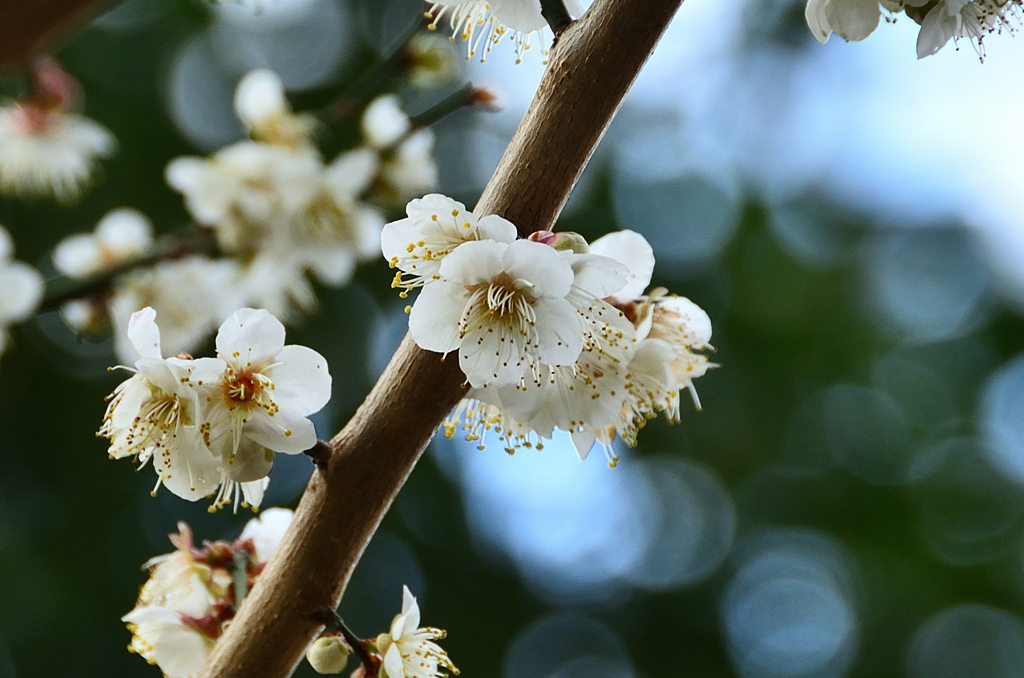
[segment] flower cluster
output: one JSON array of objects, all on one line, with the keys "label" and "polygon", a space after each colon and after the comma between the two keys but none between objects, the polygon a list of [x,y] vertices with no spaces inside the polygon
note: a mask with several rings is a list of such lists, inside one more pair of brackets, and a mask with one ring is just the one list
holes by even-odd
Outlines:
[{"label": "flower cluster", "polygon": [[602,444],[612,465],[617,461],[610,444],[616,434],[632,446],[641,427],[659,411],[678,422],[680,390],[693,390],[693,380],[713,366],[701,352],[710,348],[711,325],[707,315],[692,302],[657,289],[644,294],[653,273],[654,256],[649,244],[637,232],[625,231],[606,236],[589,245],[577,234],[542,232],[517,240],[517,227],[497,215],[477,216],[450,198],[435,194],[408,203],[407,218],[386,225],[382,235],[382,254],[397,271],[393,283],[404,294],[422,287],[410,312],[409,329],[419,347],[444,354],[454,351],[471,390],[444,424],[449,438],[461,426],[470,440],[481,440],[488,430],[499,434],[509,452],[551,437],[555,428],[571,433],[581,457],[585,457],[595,442]]},{"label": "flower cluster", "polygon": [[[167,168],[167,181],[183,194],[190,213],[204,229],[155,242],[151,222],[137,210],[122,208],[106,214],[91,233],[74,234],[59,244],[52,255],[56,269],[66,277],[78,280],[124,268],[109,286],[63,304],[62,318],[76,332],[90,334],[113,326],[117,358],[131,363],[135,354],[125,332],[132,313],[147,305],[161,315],[164,345],[173,353],[195,351],[230,313],[244,306],[262,307],[287,320],[295,311],[314,312],[318,301],[307,275],[312,274],[325,284],[339,286],[349,283],[358,262],[376,255],[384,216],[377,205],[402,204],[410,197],[432,189],[437,181],[437,167],[433,159],[434,133],[420,128],[401,110],[396,96],[386,94],[370,102],[361,118],[362,144],[325,164],[314,142],[316,117],[291,111],[280,80],[271,71],[257,70],[243,78],[236,92],[235,107],[252,138],[224,148],[210,158],[186,157],[173,160]],[[165,258],[154,265],[131,265],[156,253]],[[223,256],[215,258],[199,253],[213,248],[213,240]]]},{"label": "flower cluster", "polygon": [[259,518],[249,521],[239,538],[230,543],[224,541],[204,542],[200,548],[194,545],[191,531],[185,523],[179,523],[179,533],[169,536],[176,551],[149,559],[145,566],[151,577],[141,588],[135,608],[122,618],[133,635],[129,650],[137,653],[152,664],[157,664],[167,678],[186,678],[196,675],[206,660],[213,646],[277,548],[293,517],[292,511],[287,509],[267,509]]},{"label": "flower cluster", "polygon": [[[446,652],[433,641],[446,637],[446,632],[440,629],[420,626],[420,610],[416,599],[407,587],[403,587],[403,601],[402,612],[394,618],[389,631],[369,640],[360,640],[352,636],[338,619],[335,624],[328,624],[328,630],[312,644],[307,652],[307,661],[319,674],[339,674],[345,669],[353,644],[359,645],[364,665],[352,673],[353,677],[379,676],[383,678],[446,678],[448,672],[458,675],[459,671],[448,657]],[[331,626],[341,627],[342,631],[334,630]]]},{"label": "flower cluster", "polygon": [[[429,29],[434,31],[440,22],[447,22],[452,32],[452,41],[457,36],[466,42],[467,60],[480,52],[482,61],[486,61],[487,53],[510,32],[515,45],[518,64],[521,60],[524,52],[530,48],[533,34],[542,33],[548,24],[542,14],[540,0],[471,0],[463,2],[448,0],[437,0],[432,3],[425,15],[430,20]],[[577,0],[565,0],[565,6],[571,17],[577,18],[584,13]]]},{"label": "flower cluster", "polygon": [[7,327],[11,324],[24,321],[35,312],[42,299],[43,293],[43,281],[38,271],[26,264],[12,260],[13,250],[13,242],[7,230],[0,226],[0,356],[4,353],[8,343],[8,334]]},{"label": "flower cluster", "polygon": [[116,140],[108,130],[94,121],[75,112],[81,98],[77,83],[51,59],[41,58],[33,65],[34,89],[29,95],[15,102],[0,106],[0,194],[15,197],[52,197],[63,203],[73,203],[92,181],[97,159],[110,156],[116,148]]},{"label": "flower cluster", "polygon": [[987,35],[1004,31],[1014,33],[1024,14],[1024,0],[903,0],[808,0],[805,15],[810,31],[820,43],[825,43],[833,32],[850,41],[862,41],[876,29],[884,12],[889,20],[894,20],[895,13],[902,12],[921,26],[917,43],[917,54],[920,59],[935,54],[952,39],[965,38],[974,43],[979,54],[983,55],[983,40]]},{"label": "flower cluster", "polygon": [[99,435],[110,439],[110,458],[134,457],[142,466],[151,461],[158,477],[154,493],[161,484],[178,496],[194,501],[215,494],[212,510],[228,504],[260,506],[275,452],[295,454],[312,448],[318,439],[309,416],[322,408],[330,398],[331,378],[323,356],[304,346],[284,345],[285,331],[280,322],[265,310],[241,309],[227,318],[216,336],[217,357],[193,359],[186,354],[162,358],[160,333],[155,321],[156,312],[148,307],[132,315],[127,335],[138,356],[133,368],[123,368],[135,373],[112,392]]},{"label": "flower cluster", "polygon": [[379,162],[375,153],[366,149],[350,150],[326,165],[312,140],[316,120],[310,116],[291,112],[280,81],[271,71],[260,70],[249,73],[239,84],[235,99],[236,111],[253,138],[225,147],[209,158],[185,157],[172,161],[165,172],[168,184],[185,195],[186,206],[197,222],[213,230],[222,252],[248,262],[250,272],[274,268],[278,274],[248,289],[248,301],[285,316],[292,305],[307,311],[312,294],[305,276],[309,271],[326,284],[343,285],[350,280],[357,262],[372,255],[384,219],[378,210],[360,200],[377,174]]}]

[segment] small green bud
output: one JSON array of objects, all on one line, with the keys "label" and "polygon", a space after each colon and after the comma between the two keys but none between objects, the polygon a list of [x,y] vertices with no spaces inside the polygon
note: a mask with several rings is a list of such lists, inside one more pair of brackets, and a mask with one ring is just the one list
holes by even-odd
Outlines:
[{"label": "small green bud", "polygon": [[316,672],[320,674],[340,674],[345,670],[351,649],[342,637],[337,635],[320,636],[311,646],[306,653],[307,660]]}]

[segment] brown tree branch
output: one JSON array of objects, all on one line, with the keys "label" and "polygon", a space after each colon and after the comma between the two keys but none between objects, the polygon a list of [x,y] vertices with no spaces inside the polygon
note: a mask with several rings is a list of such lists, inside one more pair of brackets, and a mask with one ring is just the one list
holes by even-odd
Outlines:
[{"label": "brown tree branch", "polygon": [[113,4],[114,0],[3,0],[0,4],[0,72],[14,70],[24,66],[49,42],[56,38],[61,32],[97,13],[107,5]]},{"label": "brown tree branch", "polygon": [[[443,361],[439,355],[419,350],[407,336],[373,390],[345,428],[330,442],[333,450],[324,469],[315,471],[281,546],[231,625],[218,642],[200,678],[283,678],[291,673],[323,625],[314,618],[316,609],[336,606],[365,547],[439,424],[466,391],[456,358]],[[535,98],[475,210],[479,214],[497,213],[518,224],[523,233],[550,228],[620,103],[682,0],[597,0],[591,10],[561,35]]]}]

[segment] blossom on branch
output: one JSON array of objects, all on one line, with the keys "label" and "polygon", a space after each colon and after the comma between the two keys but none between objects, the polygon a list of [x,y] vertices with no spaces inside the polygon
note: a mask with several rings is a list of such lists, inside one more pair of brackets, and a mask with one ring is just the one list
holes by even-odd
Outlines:
[{"label": "blossom on branch", "polygon": [[439,280],[424,286],[410,312],[410,333],[421,348],[442,353],[458,349],[460,365],[469,383],[476,388],[503,386],[542,379],[542,365],[573,365],[583,348],[582,334],[573,307],[566,298],[572,288],[573,268],[552,248],[536,242],[520,240],[509,244],[492,241],[466,242],[445,257],[438,268]]},{"label": "blossom on branch", "polygon": [[632,447],[646,421],[663,411],[672,424],[679,420],[679,392],[689,390],[699,410],[693,381],[713,366],[702,352],[710,348],[711,325],[707,314],[693,303],[659,288],[645,294],[654,269],[654,252],[644,238],[631,230],[610,234],[590,245],[578,234],[541,231],[517,241],[514,225],[494,215],[479,218],[446,196],[432,195],[408,203],[407,218],[384,226],[381,249],[391,266],[399,269],[392,286],[402,288],[402,296],[417,287],[422,288],[411,310],[408,329],[419,347],[442,354],[458,350],[459,364],[471,388],[442,425],[448,438],[461,429],[468,440],[481,442],[488,433],[496,434],[510,454],[520,447],[539,447],[558,429],[571,434],[582,459],[595,443],[600,441],[612,466],[618,461],[611,444],[616,434]]},{"label": "blossom on branch", "polygon": [[156,664],[168,678],[188,678],[198,673],[218,639],[237,612],[237,604],[249,592],[276,548],[293,515],[289,509],[268,509],[263,516],[274,515],[270,521],[255,519],[249,521],[240,537],[233,542],[204,542],[201,547],[195,547],[190,528],[184,523],[179,523],[179,533],[170,536],[175,552],[152,558],[144,565],[151,577],[141,588],[135,608],[121,618],[133,635],[129,650],[138,654],[152,664]]},{"label": "blossom on branch", "polygon": [[199,432],[199,402],[201,395],[195,384],[213,382],[225,366],[216,359],[193,360],[187,357],[162,358],[160,332],[155,322],[156,312],[148,307],[132,315],[127,334],[138,357],[133,368],[123,367],[135,374],[119,385],[111,395],[103,422],[98,434],[111,440],[108,452],[111,459],[130,457],[139,462],[140,468],[151,461],[158,478],[154,491],[162,484],[179,497],[196,500],[212,493],[222,482],[222,464],[203,444]]},{"label": "blossom on branch", "polygon": [[917,54],[920,59],[935,54],[952,39],[965,38],[974,43],[980,54],[983,54],[982,41],[989,34],[1004,31],[1013,33],[1024,17],[1021,0],[940,0],[929,9],[922,22],[917,44]]},{"label": "blossom on branch", "polygon": [[980,56],[984,56],[982,42],[987,35],[997,32],[1015,32],[1024,14],[1022,0],[851,0],[808,0],[805,11],[806,22],[815,38],[824,44],[833,32],[850,41],[862,41],[876,29],[884,11],[891,17],[900,11],[921,25],[917,43],[917,54],[920,59],[935,54],[952,39],[966,38],[975,44]]},{"label": "blossom on branch", "polygon": [[392,287],[402,288],[405,293],[440,278],[438,271],[444,258],[462,243],[484,240],[506,243],[514,242],[517,233],[514,225],[497,215],[489,215],[478,218],[461,203],[440,194],[431,194],[409,202],[406,208],[407,218],[386,224],[381,234],[381,249],[390,266],[398,269]]},{"label": "blossom on branch", "polygon": [[429,129],[416,129],[412,121],[400,107],[398,97],[391,94],[377,97],[367,107],[361,120],[361,129],[365,144],[377,154],[379,169],[375,187],[385,198],[402,202],[434,189],[438,181],[438,169],[432,154],[435,142],[434,132]]},{"label": "blossom on branch", "polygon": [[74,112],[81,98],[77,83],[52,60],[44,58],[36,61],[33,71],[35,87],[30,95],[18,101],[0,106],[0,195],[24,198],[52,197],[62,203],[74,203],[92,180],[98,159],[110,156],[116,148],[116,140],[109,130],[89,118]]},{"label": "blossom on branch", "polygon": [[429,156],[433,136],[425,151],[408,139],[398,150],[380,151],[365,146],[341,154],[326,165],[313,141],[314,118],[310,115],[291,112],[280,79],[268,70],[256,70],[243,77],[236,92],[235,109],[253,138],[227,146],[209,158],[183,157],[171,161],[165,172],[167,183],[184,195],[187,208],[197,222],[213,231],[221,251],[244,262],[237,282],[246,304],[271,308],[277,315],[288,316],[295,310],[311,312],[317,304],[307,274],[311,273],[332,287],[349,283],[359,262],[374,257],[384,219],[379,210],[364,199],[382,176],[382,184],[421,186],[426,172],[428,181],[433,161]]},{"label": "blossom on branch", "polygon": [[[481,52],[481,61],[486,61],[486,57],[493,47],[500,42],[505,35],[510,33],[515,45],[517,63],[521,61],[524,52],[530,48],[533,34],[543,32],[548,23],[542,14],[540,0],[473,0],[466,2],[453,2],[449,0],[440,0],[432,3],[425,16],[431,20],[428,29],[435,30],[440,22],[447,21],[452,33],[452,41],[457,36],[466,42],[467,60]],[[565,0],[565,6],[571,17],[576,18],[582,15],[583,11],[577,0]]]},{"label": "blossom on branch", "polygon": [[[313,424],[307,417],[321,409],[330,398],[331,380],[326,361],[318,352],[303,346],[285,345],[285,327],[267,311],[246,308],[233,313],[221,326],[216,339],[218,360],[225,366],[215,380],[205,384],[200,429],[205,446],[224,464],[226,479],[214,505],[220,506],[239,501],[232,493],[236,483],[241,485],[241,492],[252,492],[250,484],[266,477],[272,468],[274,452],[297,454],[313,447],[317,440]],[[258,505],[259,501],[247,496],[245,501]]]},{"label": "blossom on branch", "polygon": [[60,242],[55,248],[52,256],[55,268],[62,274],[73,279],[83,279],[94,274],[115,268],[119,265],[145,254],[153,244],[153,230],[151,222],[139,211],[129,208],[120,208],[108,212],[97,224],[93,233],[71,235]]},{"label": "blossom on branch", "polygon": [[376,642],[377,648],[383,658],[382,673],[383,678],[443,678],[447,675],[446,671],[457,675],[459,671],[450,660],[446,652],[433,641],[444,638],[447,632],[433,627],[420,627],[420,613],[417,601],[407,587],[403,587],[403,601],[402,612],[394,618],[389,633],[378,635]]},{"label": "blossom on branch", "polygon": [[217,337],[218,357],[194,359],[185,354],[165,359],[160,356],[160,335],[152,307],[133,314],[127,335],[140,357],[130,369],[135,374],[114,390],[99,434],[110,439],[110,458],[133,457],[143,465],[152,459],[158,475],[157,487],[165,484],[174,494],[193,501],[215,494],[212,509],[228,505],[260,506],[275,452],[300,453],[316,444],[315,431],[307,416],[321,409],[330,397],[331,378],[324,357],[304,346],[284,346],[285,328],[265,310],[240,309],[223,323]]}]

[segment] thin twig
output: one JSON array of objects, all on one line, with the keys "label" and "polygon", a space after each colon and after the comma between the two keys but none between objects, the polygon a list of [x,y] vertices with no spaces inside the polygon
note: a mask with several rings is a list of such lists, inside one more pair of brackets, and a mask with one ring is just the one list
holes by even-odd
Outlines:
[{"label": "thin twig", "polygon": [[62,33],[108,6],[114,4],[114,0],[4,0],[0,5],[0,72],[21,68]]},{"label": "thin twig", "polygon": [[[438,354],[422,351],[407,335],[370,394],[344,429],[331,442],[333,452],[326,471],[314,473],[284,539],[230,627],[218,641],[199,678],[283,678],[290,675],[323,626],[309,617],[319,607],[335,608],[363,551],[441,421],[465,393],[464,377],[456,360],[442,361]],[[523,233],[550,228],[619,105],[680,4],[682,0],[597,0],[587,13],[563,32],[530,108],[474,211],[480,214],[498,214],[519,225]]]},{"label": "thin twig", "polygon": [[311,615],[312,620],[324,625],[326,632],[340,632],[356,656],[367,670],[376,669],[376,664],[365,649],[364,641],[348,628],[344,621],[336,611],[330,608],[320,608]]},{"label": "thin twig", "polygon": [[135,269],[146,267],[167,260],[179,258],[193,254],[214,254],[217,248],[215,237],[212,230],[196,226],[192,226],[175,235],[168,235],[156,242],[148,253],[140,257],[123,263],[115,267],[80,280],[68,278],[62,276],[48,281],[40,312],[58,309],[65,302],[104,293],[108,290],[116,278]]},{"label": "thin twig", "polygon": [[563,0],[541,0],[541,9],[542,15],[547,22],[555,37],[556,42],[563,31],[572,23],[572,19],[566,8]]}]

